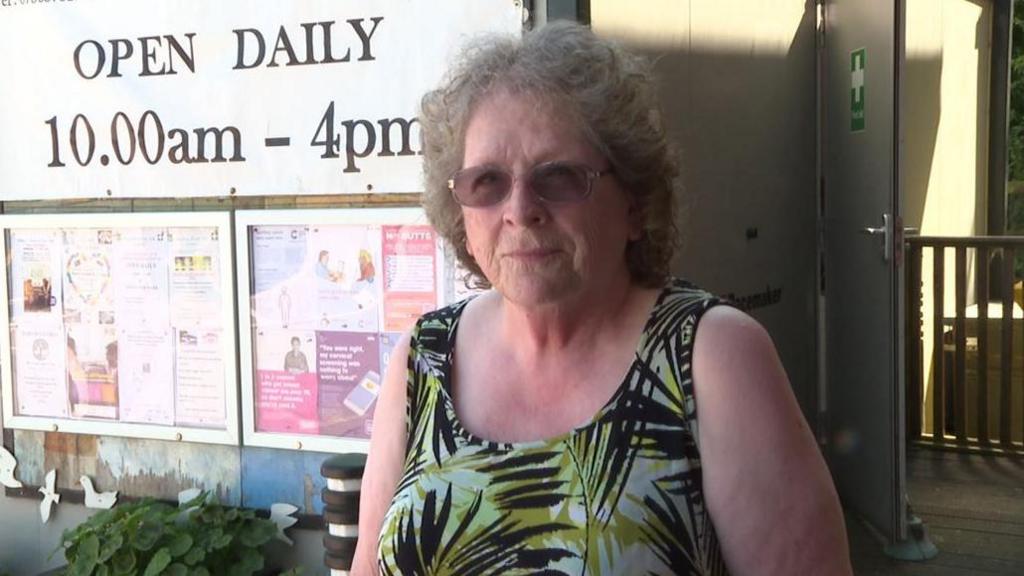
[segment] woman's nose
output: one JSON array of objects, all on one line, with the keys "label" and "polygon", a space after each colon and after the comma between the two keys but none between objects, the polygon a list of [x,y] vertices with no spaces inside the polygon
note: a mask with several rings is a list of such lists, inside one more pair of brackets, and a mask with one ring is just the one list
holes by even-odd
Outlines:
[{"label": "woman's nose", "polygon": [[503,217],[507,223],[519,226],[534,226],[544,223],[549,215],[547,206],[527,184],[526,178],[517,177],[513,179],[511,191],[503,206],[504,212]]}]

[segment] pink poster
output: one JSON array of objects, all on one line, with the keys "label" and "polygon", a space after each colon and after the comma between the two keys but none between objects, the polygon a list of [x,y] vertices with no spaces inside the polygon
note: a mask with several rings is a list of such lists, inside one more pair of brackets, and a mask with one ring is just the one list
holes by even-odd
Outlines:
[{"label": "pink poster", "polygon": [[406,332],[421,315],[436,308],[438,291],[437,282],[436,232],[427,225],[410,226],[383,226],[384,332]]},{"label": "pink poster", "polygon": [[257,430],[261,432],[278,432],[300,434],[319,434],[319,427],[317,409],[317,374],[275,370],[257,370]]},{"label": "pink poster", "polygon": [[320,433],[326,435],[368,439],[370,435],[373,413],[380,390],[381,376],[378,335],[353,332],[323,332],[317,332],[317,369],[319,377]]},{"label": "pink poster", "polygon": [[263,432],[280,432],[296,434],[319,434],[317,379],[315,360],[315,337],[313,331],[269,330],[258,330],[256,337],[258,356],[256,376],[256,430]]}]

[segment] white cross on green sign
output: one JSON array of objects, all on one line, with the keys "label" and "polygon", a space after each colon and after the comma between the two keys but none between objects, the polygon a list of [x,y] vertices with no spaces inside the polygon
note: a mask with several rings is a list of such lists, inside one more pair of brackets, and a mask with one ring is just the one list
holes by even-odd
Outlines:
[{"label": "white cross on green sign", "polygon": [[851,131],[856,132],[863,131],[865,127],[865,76],[866,48],[861,48],[851,52],[850,66],[851,68],[851,100],[850,104],[851,114]]}]

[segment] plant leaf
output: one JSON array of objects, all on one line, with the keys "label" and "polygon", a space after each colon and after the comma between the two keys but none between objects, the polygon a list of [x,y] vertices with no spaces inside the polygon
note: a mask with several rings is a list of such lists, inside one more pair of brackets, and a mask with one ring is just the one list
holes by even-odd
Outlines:
[{"label": "plant leaf", "polygon": [[150,561],[144,573],[144,576],[157,576],[170,564],[171,556],[167,548],[165,547],[158,550]]},{"label": "plant leaf", "polygon": [[248,523],[239,534],[239,539],[242,544],[251,548],[258,548],[267,542],[277,534],[277,528],[274,523],[264,519],[254,519]]},{"label": "plant leaf", "polygon": [[103,543],[98,556],[98,562],[106,564],[123,545],[123,536],[118,532],[114,532],[112,536],[108,537]]},{"label": "plant leaf", "polygon": [[131,548],[125,547],[118,551],[113,558],[113,566],[115,574],[122,575],[132,574],[136,565],[137,560],[134,552]]},{"label": "plant leaf", "polygon": [[163,534],[164,529],[161,524],[145,521],[142,525],[131,542],[133,547],[141,551],[148,551],[154,546]]},{"label": "plant leaf", "polygon": [[223,548],[229,545],[233,539],[233,535],[229,533],[223,533],[218,537],[214,538],[212,542],[212,549],[218,549]]},{"label": "plant leaf", "polygon": [[82,542],[78,550],[78,562],[80,563],[85,574],[90,574],[98,562],[99,544],[99,538],[94,534],[89,534]]},{"label": "plant leaf", "polygon": [[238,562],[232,565],[229,571],[229,576],[250,576],[257,571],[263,568],[264,561],[262,555],[253,549],[244,549]]},{"label": "plant leaf", "polygon": [[175,558],[182,556],[190,550],[193,545],[193,538],[184,532],[175,536],[171,541],[168,546],[170,554]]},{"label": "plant leaf", "polygon": [[168,566],[164,574],[172,576],[184,576],[188,574],[188,570],[184,564],[178,563],[174,563]]},{"label": "plant leaf", "polygon": [[193,566],[205,559],[206,554],[203,548],[196,546],[191,549],[184,557],[184,561],[188,566]]}]

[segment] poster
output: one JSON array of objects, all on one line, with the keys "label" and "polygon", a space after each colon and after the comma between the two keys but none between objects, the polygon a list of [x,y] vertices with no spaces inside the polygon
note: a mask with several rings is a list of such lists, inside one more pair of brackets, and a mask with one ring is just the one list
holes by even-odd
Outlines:
[{"label": "poster", "polygon": [[74,229],[63,231],[63,280],[64,314],[65,322],[112,325],[114,321],[111,250],[114,239],[112,229]]},{"label": "poster", "polygon": [[66,368],[71,416],[75,418],[90,418],[117,419],[119,402],[118,393],[118,345],[115,330],[112,325],[95,323],[76,323],[66,325],[67,363]]},{"label": "poster", "polygon": [[167,233],[170,240],[169,272],[169,306],[174,312],[171,319],[172,326],[180,327],[203,325],[212,327],[220,325],[222,303],[219,248],[219,230],[215,227],[196,227],[192,228],[170,228]]},{"label": "poster", "polygon": [[384,274],[384,332],[403,332],[408,330],[422,314],[435,308],[438,300],[437,271],[437,235],[428,225],[415,226],[384,226],[383,233]]},{"label": "poster", "polygon": [[226,421],[226,408],[224,362],[221,330],[202,328],[180,328],[175,330],[175,372],[176,378],[175,401],[176,424],[214,428],[224,428]]},{"label": "poster", "polygon": [[23,230],[10,233],[10,278],[12,322],[18,323],[29,317],[37,319],[46,318],[53,322],[60,322],[63,314],[61,290],[62,284],[62,244],[59,230]]},{"label": "poster", "polygon": [[175,424],[172,331],[168,325],[161,329],[122,328],[118,332],[118,360],[117,375],[121,404],[121,421],[171,426]]},{"label": "poster", "polygon": [[256,381],[257,430],[267,432],[319,434],[316,350],[316,337],[313,331],[262,330],[257,334],[256,343],[258,354]]},{"label": "poster", "polygon": [[334,332],[322,331],[317,333],[317,363],[319,375],[319,385],[321,432],[328,435],[365,439],[369,438],[370,425],[381,382],[379,344],[378,335],[355,332]]},{"label": "poster", "polygon": [[258,325],[265,328],[286,328],[314,329],[316,316],[316,287],[312,281],[312,273],[304,274],[304,269],[312,267],[312,262],[307,262],[309,226],[259,226],[253,228],[251,237],[253,258],[252,259],[253,311]]},{"label": "poster", "polygon": [[66,348],[63,332],[59,324],[40,322],[22,322],[14,327],[13,334],[14,341],[18,347],[15,357],[15,400],[18,414],[46,417],[65,418],[69,416],[68,381],[65,369],[66,354],[71,354]]},{"label": "poster", "polygon": [[169,250],[168,231],[162,228],[134,228],[115,231],[115,242],[113,248],[112,268],[113,284],[117,287],[114,291],[114,316],[133,327],[148,326],[155,328],[162,328],[170,324],[169,287],[169,269],[168,264]]},{"label": "poster", "polygon": [[314,226],[311,230],[304,272],[315,286],[316,330],[341,330],[373,333],[379,330],[379,308],[381,301],[381,283],[377,271],[381,258],[381,232],[379,226],[365,225],[348,225],[344,226]]}]

